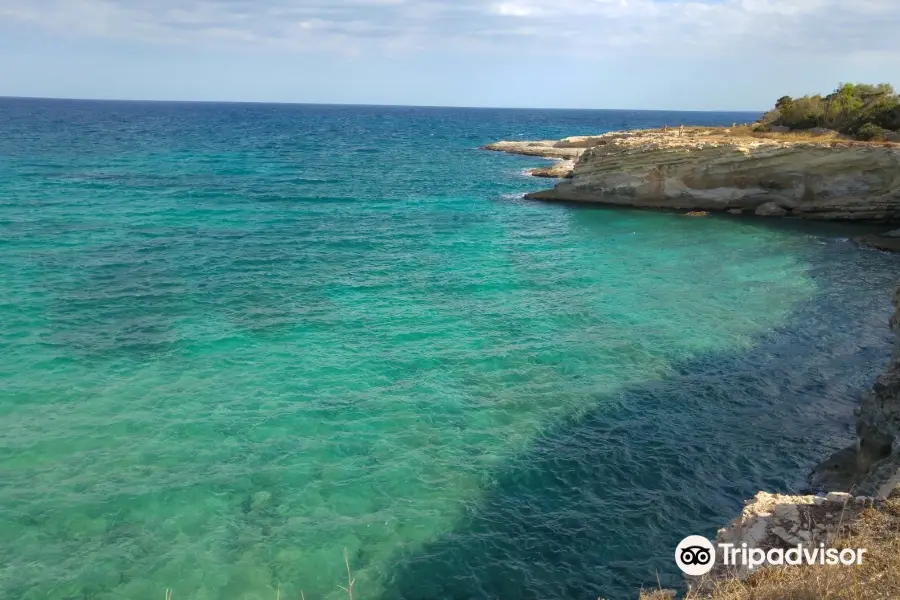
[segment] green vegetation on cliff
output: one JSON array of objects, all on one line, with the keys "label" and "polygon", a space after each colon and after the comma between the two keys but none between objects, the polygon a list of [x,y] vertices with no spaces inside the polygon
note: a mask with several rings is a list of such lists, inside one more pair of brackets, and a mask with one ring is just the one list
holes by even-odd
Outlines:
[{"label": "green vegetation on cliff", "polygon": [[760,121],[760,127],[782,126],[795,130],[818,128],[830,129],[865,140],[883,140],[888,132],[900,131],[900,97],[890,84],[849,84],[842,84],[832,93],[826,96],[817,95],[798,98],[782,97],[776,103],[775,108],[766,113]]}]

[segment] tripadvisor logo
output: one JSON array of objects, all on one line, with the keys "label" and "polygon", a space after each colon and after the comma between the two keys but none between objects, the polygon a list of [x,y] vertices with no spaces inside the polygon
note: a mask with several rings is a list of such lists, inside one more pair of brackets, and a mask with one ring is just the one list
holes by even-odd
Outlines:
[{"label": "tripadvisor logo", "polygon": [[713,545],[707,538],[695,535],[687,537],[680,542],[676,549],[675,556],[676,563],[681,570],[687,575],[696,576],[704,575],[712,569],[715,563],[716,550]]},{"label": "tripadvisor logo", "polygon": [[744,566],[751,570],[764,565],[776,566],[791,565],[860,565],[867,550],[847,548],[840,549],[826,548],[824,542],[816,546],[802,544],[788,549],[780,548],[772,548],[767,551],[761,548],[749,548],[746,543],[737,546],[731,543],[714,545],[707,538],[695,535],[686,537],[678,545],[675,552],[676,565],[688,576],[702,576],[712,570],[716,563],[717,553],[722,557],[721,564],[727,567]]}]

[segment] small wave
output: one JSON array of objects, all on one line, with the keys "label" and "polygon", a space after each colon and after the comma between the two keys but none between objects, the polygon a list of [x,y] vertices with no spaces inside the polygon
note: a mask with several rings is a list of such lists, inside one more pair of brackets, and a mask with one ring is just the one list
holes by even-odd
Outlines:
[{"label": "small wave", "polygon": [[524,200],[526,192],[520,192],[518,193],[510,193],[503,194],[499,197],[504,200]]},{"label": "small wave", "polygon": [[316,184],[329,183],[331,184],[340,183],[340,180],[335,179],[319,178],[310,178],[299,177],[286,180],[287,183],[300,184]]},{"label": "small wave", "polygon": [[815,240],[821,244],[834,243],[848,243],[852,241],[851,238],[845,237],[831,237],[819,235],[812,234],[808,234],[803,237],[810,240]]}]

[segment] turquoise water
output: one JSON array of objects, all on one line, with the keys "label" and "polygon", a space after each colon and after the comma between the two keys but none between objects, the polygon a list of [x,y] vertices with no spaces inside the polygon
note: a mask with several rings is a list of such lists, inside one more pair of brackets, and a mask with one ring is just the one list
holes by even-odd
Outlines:
[{"label": "turquoise water", "polygon": [[851,440],[853,397],[873,381],[889,352],[888,299],[899,269],[896,257],[855,248],[842,231],[631,211],[583,210],[525,202],[520,195],[547,184],[521,174],[540,160],[481,152],[478,145],[497,139],[558,137],[625,127],[749,120],[748,115],[77,102],[0,100],[0,540],[0,597],[30,599],[156,599],[238,599],[346,597],[345,548],[355,576],[355,598],[626,598],[642,585],[679,581],[670,552],[685,534],[712,534],[758,489],[797,490],[813,462]]}]

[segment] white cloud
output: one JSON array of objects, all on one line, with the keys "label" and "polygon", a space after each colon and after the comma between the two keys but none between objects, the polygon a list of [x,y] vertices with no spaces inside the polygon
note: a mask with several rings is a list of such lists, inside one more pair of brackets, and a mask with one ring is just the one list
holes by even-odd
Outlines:
[{"label": "white cloud", "polygon": [[12,24],[27,23],[69,35],[101,36],[169,44],[244,45],[249,49],[288,49],[296,51],[340,48],[343,52],[423,50],[443,48],[517,52],[538,47],[543,54],[602,56],[613,52],[724,55],[752,52],[776,57],[785,52],[825,56],[886,55],[900,58],[900,3],[896,0],[511,0],[497,3],[483,0],[271,0],[264,4],[247,0],[0,0],[0,23]]},{"label": "white cloud", "polygon": [[525,17],[535,14],[535,11],[531,8],[522,5],[511,3],[504,3],[493,6],[493,11],[497,14],[506,16]]}]

